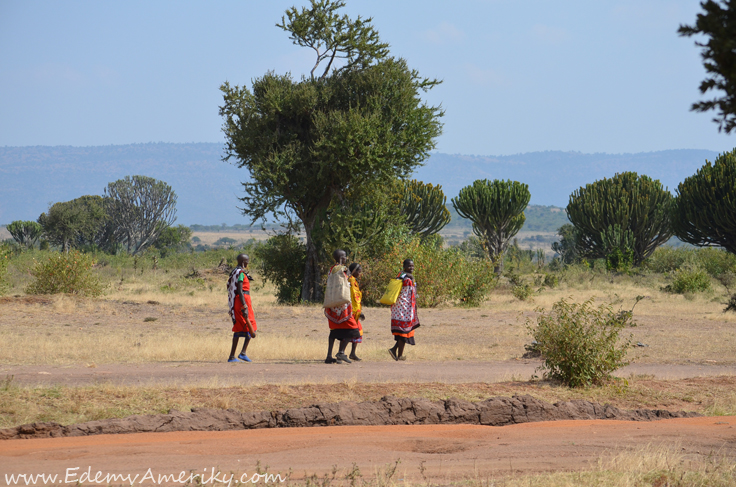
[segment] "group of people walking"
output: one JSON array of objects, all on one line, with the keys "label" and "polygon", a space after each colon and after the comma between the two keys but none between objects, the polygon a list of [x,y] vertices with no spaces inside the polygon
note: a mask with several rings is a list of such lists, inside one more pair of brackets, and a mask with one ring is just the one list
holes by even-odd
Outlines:
[{"label": "group of people walking", "polygon": [[[350,284],[350,302],[334,307],[325,307],[324,312],[329,324],[328,348],[325,364],[348,363],[361,360],[356,353],[357,345],[362,342],[363,332],[362,323],[365,319],[362,309],[362,295],[358,282],[362,272],[361,266],[356,262],[346,266],[347,256],[345,250],[334,250],[333,255],[335,263],[330,270],[328,276],[341,271]],[[227,283],[229,307],[229,312],[233,325],[232,348],[227,362],[252,362],[246,353],[250,340],[256,337],[257,325],[250,295],[250,281],[253,280],[247,270],[250,261],[248,255],[240,254],[237,258],[237,267],[231,272]],[[417,301],[416,282],[413,277],[414,263],[410,258],[403,261],[403,269],[396,278],[401,281],[401,289],[395,302],[391,307],[391,332],[396,343],[387,351],[395,361],[407,359],[404,351],[406,344],[415,345],[414,332],[420,325],[417,314]],[[240,354],[235,355],[240,338],[245,338]],[[333,358],[334,341],[338,341],[338,350]],[[349,356],[345,353],[349,343],[351,350]]]}]

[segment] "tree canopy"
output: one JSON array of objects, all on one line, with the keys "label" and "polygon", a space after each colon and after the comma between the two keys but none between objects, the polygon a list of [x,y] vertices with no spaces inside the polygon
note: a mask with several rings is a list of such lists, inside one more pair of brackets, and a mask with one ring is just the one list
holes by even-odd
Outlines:
[{"label": "tree canopy", "polygon": [[111,228],[111,240],[124,246],[130,254],[138,254],[154,244],[162,232],[176,220],[176,205],[177,197],[174,191],[167,183],[145,176],[126,176],[125,178],[109,183],[105,191],[105,209],[109,218],[114,224]]},{"label": "tree canopy", "polygon": [[[312,48],[316,54],[315,64],[310,73],[311,78],[315,79],[315,72],[321,63],[327,61],[326,67],[319,78],[324,80],[332,67],[338,73],[344,70],[366,67],[375,61],[385,58],[389,53],[388,44],[381,42],[378,33],[371,24],[372,18],[363,19],[359,16],[354,21],[346,15],[340,16],[336,12],[346,4],[342,1],[318,0],[311,0],[310,8],[302,7],[301,12],[295,7],[290,8],[277,26],[290,33],[290,38],[295,45]],[[337,66],[334,61],[343,62],[343,66]]]},{"label": "tree canopy", "polygon": [[42,235],[43,229],[39,223],[32,221],[12,221],[6,228],[13,238],[18,244],[26,247],[32,249]]},{"label": "tree canopy", "polygon": [[476,180],[472,185],[462,188],[457,197],[452,199],[452,204],[460,216],[469,219],[473,222],[473,231],[480,239],[490,258],[496,260],[496,271],[500,273],[503,269],[503,255],[507,249],[511,238],[517,234],[522,227],[525,220],[524,211],[530,201],[530,193],[527,185],[516,181],[488,180]]},{"label": "tree canopy", "polygon": [[443,192],[441,186],[414,180],[404,182],[401,195],[400,210],[401,214],[405,216],[407,225],[412,233],[417,234],[425,239],[429,236],[437,233],[451,221],[451,215],[446,206],[446,197]]},{"label": "tree canopy", "polygon": [[639,264],[672,236],[670,217],[672,195],[659,181],[633,172],[625,172],[586,185],[573,192],[566,210],[570,222],[574,225],[577,251],[581,257],[600,258],[608,258],[613,253],[625,254],[630,253],[634,264]]},{"label": "tree canopy", "polygon": [[678,30],[679,35],[688,37],[701,34],[707,37],[707,43],[695,42],[696,46],[702,47],[701,54],[704,67],[708,75],[700,84],[699,91],[704,95],[710,91],[722,91],[721,96],[715,98],[694,103],[691,108],[693,111],[704,112],[715,110],[718,115],[712,120],[719,124],[719,131],[731,132],[736,126],[736,0],[707,0],[699,3],[705,12],[697,14],[695,25],[681,25]]},{"label": "tree canopy", "polygon": [[[305,78],[297,82],[289,74],[281,75],[270,72],[254,81],[251,88],[222,84],[224,103],[220,108],[226,140],[226,160],[234,159],[238,167],[248,169],[252,181],[244,183],[243,213],[254,221],[263,220],[271,213],[278,218],[297,216],[306,234],[306,258],[302,297],[306,301],[318,301],[321,297],[318,251],[312,238],[312,232],[318,215],[329,207],[334,198],[342,199],[351,187],[357,185],[386,185],[396,178],[405,178],[427,157],[441,131],[442,109],[424,104],[419,95],[437,84],[435,80],[423,79],[402,60],[387,57],[387,46],[379,41],[377,32],[370,26],[370,19],[353,21],[336,13],[343,1],[312,1],[312,9],[289,10],[281,27],[291,33],[295,43],[314,48],[319,45],[334,52],[328,56],[318,56],[317,66],[327,59],[328,67],[320,78]],[[328,75],[331,61],[341,55],[346,55],[347,64]]]},{"label": "tree canopy", "polygon": [[685,242],[699,246],[720,246],[732,253],[736,253],[736,149],[718,156],[713,164],[708,161],[692,176],[687,178],[678,185],[672,215],[672,225],[676,236]]},{"label": "tree canopy", "polygon": [[107,218],[102,197],[95,195],[87,195],[70,201],[55,203],[44,213],[39,216],[38,221],[42,228],[45,236],[52,244],[61,246],[64,252],[68,252],[71,247],[77,247],[86,243],[95,241]]}]

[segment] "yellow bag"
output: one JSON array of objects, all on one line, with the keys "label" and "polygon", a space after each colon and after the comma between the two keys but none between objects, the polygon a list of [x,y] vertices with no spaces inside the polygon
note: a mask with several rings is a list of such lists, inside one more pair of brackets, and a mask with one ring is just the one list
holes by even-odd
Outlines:
[{"label": "yellow bag", "polygon": [[399,279],[392,279],[389,283],[386,290],[384,294],[379,301],[381,304],[388,305],[392,305],[396,302],[401,291],[403,285],[403,281]]}]

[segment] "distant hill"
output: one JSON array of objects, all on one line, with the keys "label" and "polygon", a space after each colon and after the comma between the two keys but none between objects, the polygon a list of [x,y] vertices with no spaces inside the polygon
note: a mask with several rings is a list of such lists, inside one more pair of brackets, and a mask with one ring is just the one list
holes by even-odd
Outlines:
[{"label": "distant hill", "polygon": [[[222,145],[215,143],[192,143],[188,144],[149,143],[141,144],[83,147],[60,146],[0,147],[0,225],[15,220],[34,220],[47,209],[49,203],[69,200],[85,194],[101,194],[107,183],[128,175],[140,174],[163,180],[170,184],[178,195],[178,224],[248,224],[237,208],[242,194],[241,182],[247,178],[247,172],[222,161]],[[704,150],[670,150],[635,154],[587,154],[557,151],[528,153],[509,156],[475,156],[434,153],[414,175],[417,179],[442,185],[449,201],[464,186],[477,179],[512,179],[529,184],[532,205],[565,207],[572,191],[580,186],[622,171],[631,170],[659,179],[671,190],[684,178],[694,173],[707,159],[712,160],[717,156],[716,152]],[[548,220],[548,216],[565,217],[555,210],[545,210],[543,221],[537,221],[531,208],[527,213],[527,227],[549,228],[559,226],[557,220]]]},{"label": "distant hill", "polygon": [[425,165],[416,171],[414,177],[427,182],[440,183],[448,199],[457,195],[460,189],[478,179],[510,179],[528,184],[531,194],[530,203],[534,205],[550,205],[565,207],[573,190],[605,177],[610,177],[619,172],[632,171],[660,180],[673,193],[679,183],[692,174],[708,160],[714,160],[719,153],[707,150],[667,150],[655,152],[628,154],[587,154],[576,152],[546,151],[504,156],[477,156],[435,153],[428,160]]},{"label": "distant hill", "polygon": [[[530,205],[525,210],[526,221],[521,231],[526,232],[555,233],[559,227],[569,222],[564,209],[556,206]],[[472,231],[472,224],[470,221],[460,217],[451,205],[447,206],[450,211],[452,218],[451,222],[445,228],[444,233],[451,232],[455,233],[468,231]]]}]

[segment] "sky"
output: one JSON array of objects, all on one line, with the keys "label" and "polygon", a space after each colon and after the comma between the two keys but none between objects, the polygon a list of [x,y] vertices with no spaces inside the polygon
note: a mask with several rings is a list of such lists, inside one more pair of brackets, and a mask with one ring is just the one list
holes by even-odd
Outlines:
[{"label": "sky", "polygon": [[[734,135],[720,134],[711,114],[690,112],[690,105],[702,98],[697,88],[705,74],[695,39],[678,37],[678,25],[693,23],[700,8],[698,0],[525,0],[391,0],[346,0],[345,13],[371,18],[383,41],[390,43],[392,55],[404,58],[424,76],[441,79],[443,83],[425,96],[426,102],[445,108],[444,131],[437,141],[437,151],[456,154],[501,155],[550,150],[617,153],[645,152],[672,149],[732,150],[736,143]],[[155,142],[221,142],[221,83],[250,86],[252,80],[271,70],[299,77],[310,70],[315,58],[310,50],[293,45],[285,32],[275,26],[288,7],[308,5],[308,0],[127,1],[123,2],[0,0],[0,146],[61,145],[83,146]]]}]

